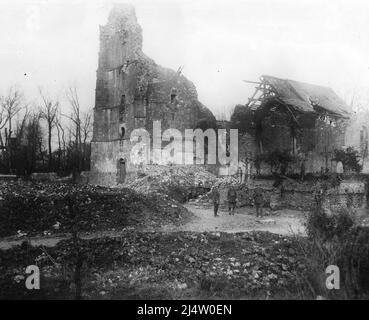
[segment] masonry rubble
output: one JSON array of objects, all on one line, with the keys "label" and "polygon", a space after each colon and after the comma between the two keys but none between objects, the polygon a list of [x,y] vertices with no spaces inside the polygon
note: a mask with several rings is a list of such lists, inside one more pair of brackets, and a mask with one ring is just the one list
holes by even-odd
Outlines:
[{"label": "masonry rubble", "polygon": [[205,169],[204,166],[191,166],[185,165],[181,166],[177,165],[173,166],[167,166],[151,165],[143,168],[134,176],[127,179],[126,186],[140,193],[164,193],[174,188],[180,189],[190,197],[194,197],[197,195],[208,191],[217,180],[217,177],[213,174]]}]

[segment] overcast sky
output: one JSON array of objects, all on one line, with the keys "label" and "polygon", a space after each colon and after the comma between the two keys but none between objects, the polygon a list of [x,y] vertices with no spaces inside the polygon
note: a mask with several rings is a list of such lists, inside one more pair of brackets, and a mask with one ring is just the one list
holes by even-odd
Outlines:
[{"label": "overcast sky", "polygon": [[[196,84],[200,100],[217,114],[223,111],[227,114],[235,104],[245,103],[253,90],[253,86],[242,82],[243,79],[256,80],[263,74],[271,75],[329,86],[346,100],[353,92],[364,97],[369,89],[369,2],[365,0],[308,0],[170,0],[138,0],[130,2],[135,6],[138,20],[143,29],[143,51],[159,64],[177,70],[179,66],[184,66],[183,74]],[[69,85],[76,85],[84,108],[93,107],[98,53],[98,25],[106,23],[109,10],[115,1],[95,0],[38,0],[0,0],[0,94],[4,94],[10,85],[17,84],[25,91],[29,100],[36,98],[39,86],[63,99],[63,92]]]}]

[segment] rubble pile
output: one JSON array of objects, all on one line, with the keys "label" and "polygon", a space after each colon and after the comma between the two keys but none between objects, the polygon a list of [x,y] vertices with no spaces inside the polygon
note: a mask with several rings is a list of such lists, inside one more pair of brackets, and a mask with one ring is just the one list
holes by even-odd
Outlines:
[{"label": "rubble pile", "polygon": [[195,198],[199,195],[208,192],[213,184],[218,180],[217,177],[208,171],[202,166],[181,166],[177,165],[173,166],[158,166],[152,165],[144,168],[139,172],[137,176],[128,180],[127,187],[138,193],[145,194],[165,194],[174,199],[180,202],[185,202],[192,198]]},{"label": "rubble pile", "polygon": [[[232,176],[218,176],[213,182],[213,186],[217,186],[219,188],[220,196],[220,200],[223,204],[226,200],[228,188],[232,186],[236,188],[236,190],[240,190],[239,189],[244,187],[245,185],[239,183],[239,181],[236,177]],[[197,204],[205,206],[209,205],[211,202],[210,193],[208,192],[192,200],[191,202]],[[240,194],[237,195],[240,196]]]},{"label": "rubble pile", "polygon": [[237,186],[240,184],[238,179],[233,176],[221,176],[217,178],[216,185],[220,188],[227,188],[231,186]]},{"label": "rubble pile", "polygon": [[[62,183],[42,183],[19,181],[15,182],[0,182],[0,236],[23,235],[49,235],[56,232],[61,233],[65,232],[70,233],[72,227],[77,224],[78,230],[82,232],[89,232],[101,230],[115,230],[132,225],[139,227],[153,227],[165,224],[179,224],[189,219],[192,215],[176,201],[167,197],[153,194],[147,195],[140,194],[127,188],[110,188]],[[74,213],[69,209],[70,199],[75,207]],[[72,215],[77,212],[76,217]]]},{"label": "rubble pile", "polygon": [[[225,298],[238,297],[259,293],[265,296],[297,290],[301,275],[306,271],[303,254],[299,251],[291,238],[264,232],[240,233],[232,234],[216,232],[207,233],[177,232],[165,234],[154,232],[139,232],[128,229],[124,236],[115,239],[105,238],[82,241],[78,250],[83,251],[85,274],[83,285],[85,298],[107,297],[121,298],[124,291],[133,293],[142,286],[159,287],[170,284],[172,290],[180,291],[188,289],[200,291]],[[57,286],[55,281],[58,271],[47,257],[39,258],[43,251],[38,248],[28,248],[28,250],[18,247],[7,251],[0,252],[0,260],[4,262],[0,268],[0,287],[2,292],[0,296],[7,295],[17,286],[16,282],[8,283],[23,274],[22,263],[26,266],[31,260],[37,259],[46,281],[54,281],[53,291]],[[73,262],[73,247],[70,239],[59,243],[55,248],[48,249],[48,253],[59,266],[70,266]],[[174,297],[173,292],[165,298]]]}]

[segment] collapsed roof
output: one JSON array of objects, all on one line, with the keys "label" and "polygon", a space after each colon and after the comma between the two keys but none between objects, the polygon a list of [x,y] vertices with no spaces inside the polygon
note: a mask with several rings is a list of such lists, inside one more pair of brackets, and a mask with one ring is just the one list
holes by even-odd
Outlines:
[{"label": "collapsed roof", "polygon": [[263,75],[260,82],[256,82],[258,85],[254,94],[249,100],[247,105],[255,109],[259,107],[266,99],[273,99],[287,106],[291,107],[295,110],[305,113],[316,113],[322,111],[338,117],[348,118],[350,116],[349,107],[331,88],[286,79],[282,79],[267,75]]}]

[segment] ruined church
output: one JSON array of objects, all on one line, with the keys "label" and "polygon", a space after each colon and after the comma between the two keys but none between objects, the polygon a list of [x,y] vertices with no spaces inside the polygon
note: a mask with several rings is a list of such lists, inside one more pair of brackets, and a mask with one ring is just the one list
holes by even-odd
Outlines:
[{"label": "ruined church", "polygon": [[153,121],[160,120],[162,129],[173,128],[180,130],[195,128],[201,123],[215,123],[215,118],[209,109],[199,102],[195,85],[183,76],[180,68],[176,71],[159,66],[142,52],[142,30],[137,21],[135,10],[131,5],[120,5],[114,7],[110,13],[107,24],[100,27],[100,47],[97,74],[95,106],[94,111],[93,137],[91,144],[91,162],[90,183],[94,184],[111,186],[124,183],[128,173],[135,172],[135,166],[130,160],[130,151],[132,147],[130,140],[130,134],[134,129],[143,128],[152,134]]}]

